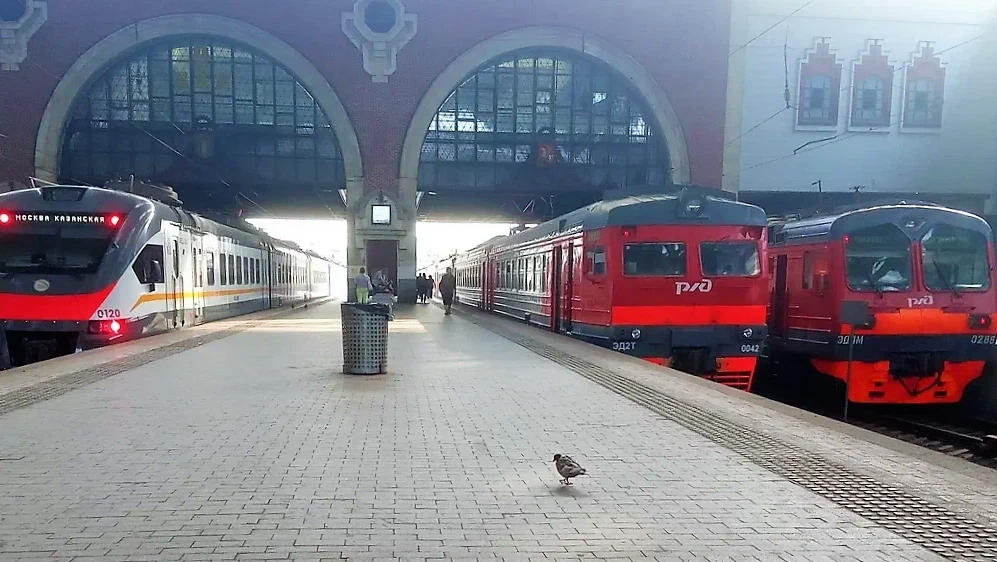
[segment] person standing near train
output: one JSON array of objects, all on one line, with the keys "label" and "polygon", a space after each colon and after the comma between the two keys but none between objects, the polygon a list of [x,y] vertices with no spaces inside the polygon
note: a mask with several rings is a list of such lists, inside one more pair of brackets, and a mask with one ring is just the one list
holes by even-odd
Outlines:
[{"label": "person standing near train", "polygon": [[445,315],[450,315],[456,288],[456,279],[452,272],[452,268],[448,267],[445,274],[441,278],[439,282],[439,288],[444,305]]},{"label": "person standing near train", "polygon": [[356,283],[356,296],[357,302],[362,304],[367,303],[372,287],[372,283],[370,278],[367,274],[365,268],[361,267],[355,281]]}]

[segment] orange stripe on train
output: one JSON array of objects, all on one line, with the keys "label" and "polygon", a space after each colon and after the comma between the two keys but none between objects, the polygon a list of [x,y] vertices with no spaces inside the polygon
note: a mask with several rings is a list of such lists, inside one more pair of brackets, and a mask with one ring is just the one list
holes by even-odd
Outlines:
[{"label": "orange stripe on train", "polygon": [[[229,290],[207,291],[203,291],[203,298],[209,298],[249,294],[262,293],[263,288],[255,288],[251,289],[235,289]],[[174,295],[169,293],[148,293],[140,296],[130,310],[134,310],[139,306],[146,303],[164,301],[174,298]],[[196,296],[196,292],[186,292],[181,294],[176,294],[175,298],[192,299]]]},{"label": "orange stripe on train", "polygon": [[[870,310],[875,316],[875,325],[870,329],[856,329],[857,334],[908,335],[932,335],[986,333],[995,333],[993,328],[974,330],[969,327],[969,312],[947,312],[940,308],[926,309],[901,309],[897,311],[886,312],[878,311],[874,305]],[[997,315],[991,315],[992,325],[997,327]],[[848,332],[846,328],[842,333]]]}]

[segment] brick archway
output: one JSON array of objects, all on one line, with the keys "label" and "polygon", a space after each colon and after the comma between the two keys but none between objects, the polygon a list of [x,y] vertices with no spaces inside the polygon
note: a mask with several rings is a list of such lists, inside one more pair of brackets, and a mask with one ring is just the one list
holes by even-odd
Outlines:
[{"label": "brick archway", "polygon": [[46,106],[37,135],[35,153],[35,171],[37,178],[54,182],[60,165],[64,130],[78,94],[110,64],[129,51],[148,42],[176,35],[208,35],[236,41],[270,56],[287,68],[309,92],[328,117],[342,150],[347,186],[363,186],[363,168],[359,144],[351,121],[341,101],[327,81],[303,55],[281,40],[258,28],[236,20],[204,14],[186,14],[160,17],[142,21],[121,29],[100,41],[81,56],[63,76]]},{"label": "brick archway", "polygon": [[406,133],[400,163],[399,188],[402,201],[414,200],[417,186],[420,155],[425,136],[436,113],[455,87],[482,65],[510,51],[534,47],[555,47],[579,52],[608,63],[630,82],[634,89],[644,98],[665,139],[672,168],[672,180],[677,183],[689,183],[691,175],[687,142],[678,116],[661,87],[637,61],[620,49],[601,39],[572,29],[551,27],[529,27],[501,34],[479,43],[452,62],[434,81],[418,105]]}]

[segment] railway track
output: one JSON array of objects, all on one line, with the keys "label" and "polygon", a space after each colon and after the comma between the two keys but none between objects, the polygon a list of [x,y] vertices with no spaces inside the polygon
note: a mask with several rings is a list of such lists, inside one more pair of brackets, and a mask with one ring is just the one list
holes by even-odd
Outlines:
[{"label": "railway track", "polygon": [[953,456],[992,468],[997,468],[997,424],[971,418],[962,418],[941,414],[930,414],[878,413],[866,410],[848,421],[854,425]]},{"label": "railway track", "polygon": [[[851,404],[847,423],[904,441],[991,468],[997,469],[997,423],[965,416],[953,407],[906,407]],[[801,384],[785,384],[801,382],[795,377],[790,377],[777,384],[761,389],[758,393],[771,399],[843,422],[842,410],[844,394],[843,388],[829,384],[825,378],[809,378]]]}]

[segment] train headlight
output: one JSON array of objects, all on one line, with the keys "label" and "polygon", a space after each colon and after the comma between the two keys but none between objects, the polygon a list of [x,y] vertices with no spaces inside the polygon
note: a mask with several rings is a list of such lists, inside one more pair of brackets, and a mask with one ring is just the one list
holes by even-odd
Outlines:
[{"label": "train headlight", "polygon": [[108,220],[109,220],[109,224],[113,227],[114,227],[118,226],[121,221],[121,217],[118,215],[111,215]]},{"label": "train headlight", "polygon": [[122,327],[120,323],[116,320],[112,320],[109,325],[110,331],[115,334],[119,333]]},{"label": "train headlight", "polygon": [[0,213],[0,224],[9,224],[11,221],[11,215],[8,213]]}]

